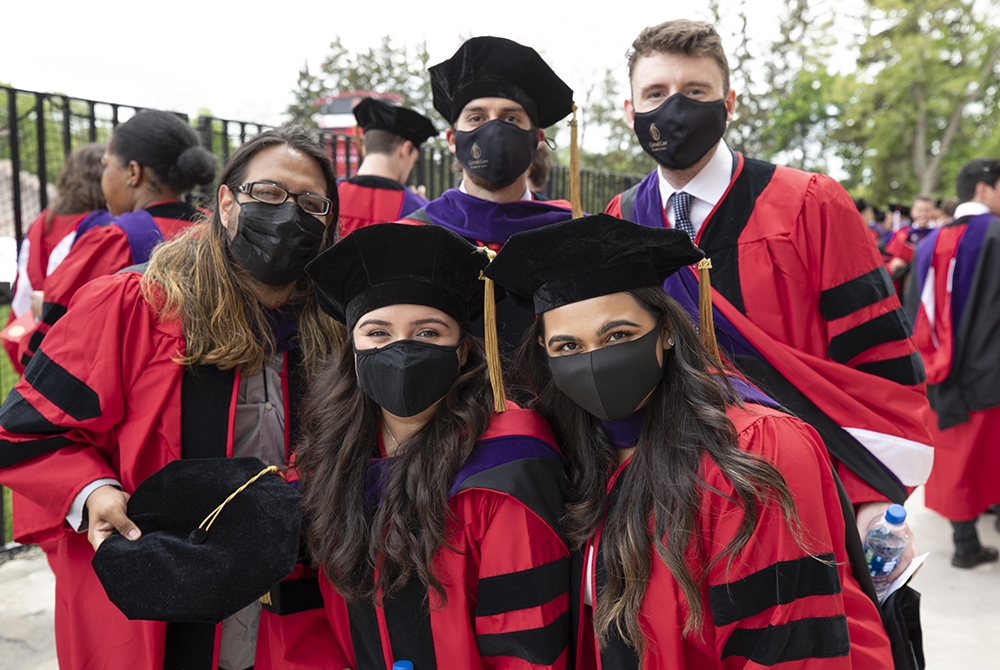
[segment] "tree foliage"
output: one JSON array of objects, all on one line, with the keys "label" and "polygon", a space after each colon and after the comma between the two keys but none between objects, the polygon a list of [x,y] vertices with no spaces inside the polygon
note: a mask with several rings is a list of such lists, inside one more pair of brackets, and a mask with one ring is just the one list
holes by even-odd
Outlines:
[{"label": "tree foliage", "polygon": [[998,152],[997,128],[1000,116],[998,97],[1000,70],[1000,33],[997,8],[993,3],[970,0],[866,0],[868,9],[860,44],[856,85],[848,96],[846,120],[837,135],[849,177],[848,183],[878,202],[907,201],[919,193],[952,195],[954,179],[962,164],[971,158]]},{"label": "tree foliage", "polygon": [[429,57],[425,40],[413,45],[400,45],[386,34],[378,45],[363,52],[352,53],[343,44],[339,35],[331,42],[329,52],[314,73],[306,62],[299,73],[297,84],[292,92],[294,101],[286,110],[290,122],[315,126],[316,102],[324,96],[355,90],[368,90],[399,95],[403,98],[403,105],[416,110],[436,120],[441,119],[433,109],[430,81],[428,73]]}]

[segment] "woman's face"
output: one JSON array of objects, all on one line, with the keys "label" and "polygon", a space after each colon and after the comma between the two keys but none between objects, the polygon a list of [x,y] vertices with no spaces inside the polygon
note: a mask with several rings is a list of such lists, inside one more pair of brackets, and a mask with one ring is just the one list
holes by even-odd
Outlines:
[{"label": "woman's face", "polygon": [[[629,293],[622,292],[598,297],[562,306],[544,313],[544,333],[540,343],[550,357],[568,356],[588,352],[634,340],[647,334],[657,327],[657,320]],[[668,348],[669,325],[665,324],[659,336],[656,351],[659,364],[663,365],[663,351]]]},{"label": "woman's face", "polygon": [[[398,304],[383,307],[364,314],[356,323],[352,332],[355,350],[365,350],[383,347],[397,340],[413,340],[441,346],[455,346],[461,341],[462,331],[456,320],[442,311],[429,306],[410,304]],[[460,363],[464,365],[465,353],[460,349]]]},{"label": "woman's face", "polygon": [[122,158],[108,149],[106,149],[101,161],[103,168],[101,179],[101,186],[108,208],[112,215],[116,216],[133,210],[135,186],[128,183],[132,176],[128,164],[123,163]]}]

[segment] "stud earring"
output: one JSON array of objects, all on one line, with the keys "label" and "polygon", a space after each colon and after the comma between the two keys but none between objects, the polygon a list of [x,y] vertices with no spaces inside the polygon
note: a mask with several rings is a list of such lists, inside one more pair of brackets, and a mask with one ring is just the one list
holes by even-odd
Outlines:
[{"label": "stud earring", "polygon": [[132,186],[133,182],[133,180],[132,179],[128,179],[126,183],[127,183],[128,186]]},{"label": "stud earring", "polygon": [[670,347],[673,347],[675,343],[672,337],[668,337],[667,342]]}]

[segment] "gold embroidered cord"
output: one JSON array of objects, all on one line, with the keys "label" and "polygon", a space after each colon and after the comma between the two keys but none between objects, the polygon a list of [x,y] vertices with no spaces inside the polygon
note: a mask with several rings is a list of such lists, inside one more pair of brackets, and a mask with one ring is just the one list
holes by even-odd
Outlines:
[{"label": "gold embroidered cord", "polygon": [[277,466],[271,465],[264,469],[228,496],[226,500],[216,508],[199,524],[199,528],[207,532],[219,515],[224,507],[240,493],[262,476],[271,473],[277,474],[281,471]]}]

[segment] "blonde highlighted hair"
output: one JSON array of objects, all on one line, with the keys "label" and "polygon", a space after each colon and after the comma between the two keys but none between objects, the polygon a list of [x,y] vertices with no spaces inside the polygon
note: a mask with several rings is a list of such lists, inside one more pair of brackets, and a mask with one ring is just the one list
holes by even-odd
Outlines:
[{"label": "blonde highlighted hair", "polygon": [[[194,225],[173,240],[159,246],[153,253],[143,279],[142,290],[147,301],[156,307],[162,318],[182,320],[187,350],[177,353],[176,362],[183,365],[211,365],[224,369],[238,369],[242,375],[258,370],[276,354],[277,344],[263,307],[250,289],[250,276],[231,258],[227,236],[217,205],[209,221]],[[344,328],[320,310],[310,280],[301,277],[290,299],[299,319],[298,335],[308,376],[347,341]],[[221,181],[233,191],[243,182],[249,163],[259,151],[273,146],[287,145],[311,157],[319,163],[327,183],[327,196],[334,202],[330,220],[337,221],[338,205],[336,182],[329,160],[303,127],[294,127],[267,131],[246,142],[233,155],[222,174]],[[324,248],[332,244],[336,226],[331,223],[323,243]]]}]

